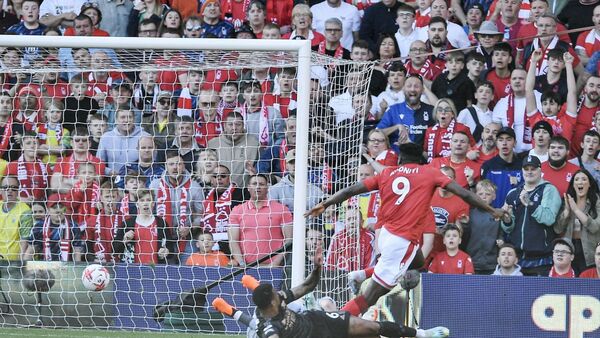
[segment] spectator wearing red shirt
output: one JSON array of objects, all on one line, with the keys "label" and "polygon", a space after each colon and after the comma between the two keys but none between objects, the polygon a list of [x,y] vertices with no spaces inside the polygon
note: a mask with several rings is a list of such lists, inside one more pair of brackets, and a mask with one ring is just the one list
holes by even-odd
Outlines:
[{"label": "spectator wearing red shirt", "polygon": [[[359,208],[350,206],[345,213],[344,229],[333,235],[326,257],[325,264],[325,268],[331,270],[351,271],[364,269],[370,266],[374,258],[373,243],[375,239],[375,235],[369,230],[363,226],[363,218]],[[358,248],[356,244],[358,241]]]},{"label": "spectator wearing red shirt", "polygon": [[575,256],[574,254],[575,250],[574,246],[570,239],[566,238],[559,238],[554,241],[553,250],[553,265],[549,273],[549,277],[560,278],[575,278],[576,276],[575,272],[572,266],[573,261]]},{"label": "spectator wearing red shirt", "polygon": [[[435,235],[433,248],[428,258],[429,262],[436,254],[444,251],[442,231],[447,224],[456,224],[462,227],[469,222],[469,205],[463,201],[460,197],[442,188],[438,188],[437,193],[434,194],[431,200],[431,208],[434,214],[436,226],[437,229]],[[443,174],[454,180],[456,175],[454,169],[450,167],[442,167],[441,170]]]},{"label": "spectator wearing red shirt", "polygon": [[280,112],[282,118],[287,119],[290,115],[290,111],[295,111],[297,106],[297,96],[294,87],[296,76],[295,68],[282,68],[278,71],[275,91],[272,93],[266,93],[263,98],[264,105],[268,107],[272,107]]},{"label": "spectator wearing red shirt", "polygon": [[[59,78],[59,72],[38,72],[33,74],[32,84],[28,85],[33,88],[36,88],[43,93],[44,98],[49,98],[61,100],[70,95],[69,85]],[[50,55],[44,59],[39,67],[41,67],[58,70],[61,68],[59,59],[52,55]]]},{"label": "spectator wearing red shirt", "polygon": [[153,215],[154,205],[154,200],[152,192],[146,189],[138,191],[138,200],[137,204],[138,212],[137,216],[129,219],[124,226],[117,231],[113,243],[115,253],[122,253],[122,260],[127,263],[150,264],[164,263],[173,251],[174,241],[172,234],[168,231],[166,223],[163,218]]},{"label": "spectator wearing red shirt", "polygon": [[450,149],[451,139],[454,133],[462,132],[468,137],[470,145],[474,147],[475,143],[468,127],[456,121],[456,109],[451,99],[445,98],[438,100],[434,108],[434,119],[436,123],[433,127],[428,127],[425,133],[425,141],[423,145],[423,149],[426,153],[428,162],[431,162],[434,158],[441,157],[446,157],[450,156]]},{"label": "spectator wearing red shirt", "polygon": [[584,135],[590,128],[594,127],[594,118],[599,107],[600,97],[600,77],[594,76],[590,76],[586,81],[585,85],[582,92],[583,99],[581,104],[578,107],[577,116],[574,133],[571,144],[571,155],[575,156],[581,153],[581,145]]},{"label": "spectator wearing red shirt", "polygon": [[511,86],[510,82],[511,76],[511,70],[510,66],[513,60],[512,53],[512,47],[507,43],[503,42],[494,45],[492,53],[492,67],[483,77],[484,79],[492,83],[494,88],[494,97],[490,106],[494,106],[499,100],[511,93]]},{"label": "spectator wearing red shirt", "polygon": [[[523,49],[527,45],[533,41],[534,37],[538,35],[538,31],[537,22],[538,18],[543,14],[549,13],[549,4],[547,0],[531,0],[530,3],[531,7],[529,17],[528,19],[529,23],[522,25],[517,35],[517,39],[523,39],[518,42],[517,49]],[[568,34],[558,34],[560,40],[570,43],[570,38]],[[567,30],[565,26],[561,23],[557,23],[557,32],[560,33]]]},{"label": "spectator wearing red shirt", "polygon": [[[104,37],[111,36],[108,32],[99,28],[99,25],[102,20],[102,13],[95,3],[89,2],[85,2],[81,8],[80,14],[86,15],[91,18],[92,24],[92,36]],[[63,35],[66,36],[74,36],[76,35],[74,27],[67,27]]]},{"label": "spectator wearing red shirt", "polygon": [[443,240],[446,250],[437,254],[434,258],[429,267],[429,273],[450,274],[467,274],[469,275],[474,273],[474,267],[470,256],[458,248],[462,241],[461,239],[462,233],[459,227],[453,224],[448,224],[443,231]]},{"label": "spectator wearing red shirt", "polygon": [[481,136],[481,144],[476,147],[471,148],[467,154],[467,158],[474,161],[481,166],[485,162],[498,155],[498,149],[496,146],[496,136],[501,127],[500,123],[493,122],[489,122],[483,129]]},{"label": "spectator wearing red shirt", "polygon": [[433,159],[430,165],[433,167],[441,169],[441,168],[448,167],[452,169],[456,173],[451,176],[456,182],[464,188],[473,188],[480,177],[481,165],[467,158],[467,153],[470,147],[469,144],[469,136],[463,132],[457,132],[452,135],[450,143],[450,156],[444,157],[438,157]]},{"label": "spectator wearing red shirt", "polygon": [[300,37],[310,41],[312,47],[318,46],[321,42],[325,41],[325,37],[320,33],[312,29],[313,16],[309,6],[306,4],[296,4],[292,11],[292,24],[293,30],[289,33],[283,35],[283,39],[296,39]]},{"label": "spectator wearing red shirt", "polygon": [[[173,71],[167,70],[163,70],[158,72],[157,82],[160,90],[173,91],[181,89],[183,84],[187,83],[188,72],[184,70]],[[161,56],[154,60],[155,65],[164,69],[171,67],[176,68],[181,68],[190,64],[183,53],[166,49]]]},{"label": "spectator wearing red shirt", "polygon": [[37,134],[33,132],[25,131],[21,139],[22,155],[15,161],[13,161],[8,164],[6,175],[16,176],[19,183],[19,195],[21,201],[29,203],[36,201],[44,200],[46,196],[46,190],[48,186],[48,167],[38,158],[37,153],[39,142]]},{"label": "spectator wearing red shirt", "polygon": [[[594,24],[594,28],[590,30],[585,32],[581,32],[578,37],[575,49],[583,64],[587,64],[590,58],[594,52],[600,50],[600,5],[598,5],[594,8],[593,13],[592,20]],[[564,35],[561,36],[567,36],[565,33]]]},{"label": "spectator wearing red shirt", "polygon": [[177,116],[188,116],[195,119],[198,118],[195,113],[196,108],[200,106],[198,103],[198,98],[200,94],[201,86],[205,79],[205,75],[204,71],[197,69],[189,69],[187,75],[187,86],[181,90],[178,95],[175,92],[175,96],[178,96],[177,103]]},{"label": "spectator wearing red shirt", "polygon": [[582,278],[587,278],[598,279],[600,275],[600,241],[596,246],[594,253],[595,263],[595,267],[592,267],[588,269],[581,273],[579,277]]},{"label": "spectator wearing red shirt", "polygon": [[[100,191],[100,178],[95,172],[94,164],[90,163],[81,163],[78,168],[77,173],[76,182],[71,190],[64,195],[65,201],[69,203],[68,205],[72,215],[72,219],[78,224],[85,225],[88,216],[97,214],[101,200]],[[92,238],[94,229],[92,227],[85,229],[91,231],[86,238]]]},{"label": "spectator wearing red shirt", "polygon": [[[367,142],[366,149],[363,149],[363,156],[372,166],[376,162],[384,166],[398,166],[398,155],[394,151],[389,148],[390,146],[388,137],[379,129],[372,129],[367,136]],[[378,171],[382,171],[384,167],[378,168],[373,167]]]},{"label": "spectator wearing red shirt", "polygon": [[30,85],[19,88],[17,96],[17,103],[18,111],[13,116],[13,120],[17,123],[21,125],[24,131],[35,131],[35,128],[42,119],[41,113],[39,112],[41,108],[41,97],[42,95],[40,86],[35,87]]},{"label": "spectator wearing red shirt", "polygon": [[51,176],[50,185],[51,189],[60,193],[67,193],[78,181],[76,174],[81,164],[86,163],[90,163],[94,165],[96,175],[104,175],[106,166],[100,159],[94,156],[89,152],[90,140],[88,130],[84,128],[76,128],[71,136],[71,142],[73,147],[71,155],[64,157],[57,163]]},{"label": "spectator wearing red shirt", "polygon": [[556,187],[561,196],[567,192],[568,185],[574,175],[580,168],[578,166],[567,161],[568,156],[569,142],[563,136],[555,136],[550,140],[549,153],[549,157],[548,161],[542,164],[542,177]]},{"label": "spectator wearing red shirt", "polygon": [[320,215],[330,205],[340,203],[352,196],[366,192],[379,189],[382,201],[379,215],[385,221],[379,237],[378,247],[382,253],[374,269],[373,278],[367,287],[365,293],[355,298],[345,305],[343,310],[355,315],[366,311],[368,307],[376,302],[379,297],[388,293],[400,276],[404,274],[419,251],[416,244],[421,239],[425,223],[431,215],[429,205],[436,188],[442,187],[458,195],[473,206],[483,209],[497,217],[501,217],[504,212],[492,208],[474,194],[464,189],[444,175],[437,169],[419,165],[423,160],[421,147],[413,143],[400,144],[400,157],[402,161],[400,166],[387,168],[380,174],[365,180],[342,190],[307,212],[306,216],[310,215],[314,217]]},{"label": "spectator wearing red shirt", "polygon": [[210,140],[220,135],[222,131],[222,122],[221,115],[219,115],[217,109],[220,102],[218,94],[214,90],[210,89],[208,90],[201,90],[198,100],[198,115],[196,121],[194,122],[195,132],[195,139],[197,144],[202,147],[206,147]]},{"label": "spectator wearing red shirt", "polygon": [[[83,192],[76,187],[71,194],[72,204],[82,201],[86,203],[80,203],[80,208],[74,210],[75,216],[85,221],[79,224],[85,224],[86,228],[86,235],[88,250],[94,261],[102,263],[120,261],[113,248],[113,241],[117,233],[124,225],[125,218],[119,211],[117,206],[119,195],[118,189],[109,181],[104,182],[100,188],[95,180],[94,182],[85,187]],[[80,170],[86,167],[81,165]],[[94,210],[97,205],[98,210]],[[90,206],[93,210],[89,210]]]},{"label": "spectator wearing red shirt", "polygon": [[[285,205],[268,199],[268,181],[265,175],[257,174],[250,178],[248,188],[250,200],[233,208],[229,220],[229,237],[232,256],[231,264],[235,266],[243,266],[247,263],[254,261],[280,248],[292,239],[292,215]],[[264,263],[273,266],[279,266],[283,264],[284,255],[280,254]]]},{"label": "spectator wearing red shirt", "polygon": [[17,159],[20,154],[20,144],[16,142],[16,134],[23,134],[22,124],[14,123],[13,112],[13,104],[14,100],[7,92],[1,91],[0,92],[0,158],[5,161],[9,161]]},{"label": "spectator wearing red shirt", "polygon": [[[263,35],[263,31],[265,27],[266,23],[266,8],[263,2],[258,0],[254,0],[247,6],[247,14],[246,16],[247,22],[257,39],[261,39]],[[234,22],[235,29],[239,28]]]},{"label": "spectator wearing red shirt", "polygon": [[519,15],[521,4],[521,0],[501,0],[501,6],[493,14],[489,19],[491,21],[495,21],[499,31],[504,33],[503,37],[503,41],[511,41],[510,44],[513,50],[516,48],[517,42],[515,40],[522,25]]}]

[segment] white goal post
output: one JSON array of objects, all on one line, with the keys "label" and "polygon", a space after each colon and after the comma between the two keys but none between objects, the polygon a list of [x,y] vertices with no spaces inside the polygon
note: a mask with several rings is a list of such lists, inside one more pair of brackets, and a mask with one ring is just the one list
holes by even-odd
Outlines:
[{"label": "white goal post", "polygon": [[[296,149],[296,157],[308,159],[308,133],[309,123],[311,48],[310,41],[302,40],[254,40],[232,39],[179,39],[157,38],[109,37],[58,37],[1,35],[0,40],[0,47],[13,47],[24,48],[28,47],[63,48],[76,48],[147,49],[152,48],[174,50],[252,51],[286,51],[297,52],[297,134],[299,138]],[[305,219],[302,212],[294,212],[293,236],[294,242],[292,256],[292,285],[298,285],[304,280],[305,256]],[[296,165],[294,208],[298,211],[306,209],[307,189],[307,161],[298,161]]]}]

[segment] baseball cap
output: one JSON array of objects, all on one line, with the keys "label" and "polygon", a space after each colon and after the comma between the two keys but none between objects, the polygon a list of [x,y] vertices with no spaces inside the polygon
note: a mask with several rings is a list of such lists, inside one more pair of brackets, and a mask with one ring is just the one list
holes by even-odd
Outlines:
[{"label": "baseball cap", "polygon": [[235,32],[235,37],[237,38],[239,34],[244,33],[250,34],[251,35],[253,39],[255,39],[257,38],[255,33],[252,30],[250,26],[246,25],[241,25]]},{"label": "baseball cap", "polygon": [[572,254],[575,252],[574,246],[572,242],[569,238],[563,237],[561,238],[555,239],[553,242],[553,246],[554,246],[559,243],[562,244],[566,245],[569,247]]},{"label": "baseball cap", "polygon": [[295,161],[295,150],[291,150],[286,154],[285,159],[286,163],[291,161]]},{"label": "baseball cap", "polygon": [[482,14],[483,16],[485,13],[484,8],[481,4],[477,3],[475,3],[468,7],[467,12],[471,9],[473,9],[474,8],[479,10]]},{"label": "baseball cap", "polygon": [[160,91],[158,95],[158,98],[165,97],[167,97],[171,99],[173,98],[173,93],[170,91],[162,90],[164,91]]},{"label": "baseball cap", "polygon": [[539,121],[533,126],[532,133],[535,133],[536,130],[541,129],[545,130],[549,133],[551,137],[554,135],[552,127],[547,121],[541,120],[543,121]]},{"label": "baseball cap", "polygon": [[515,133],[513,129],[509,127],[503,127],[498,131],[497,136],[498,137],[503,134],[509,135],[510,136],[514,139],[516,139],[516,137]]},{"label": "baseball cap", "polygon": [[41,95],[41,90],[33,86],[26,85],[20,89],[19,90],[17,96],[23,96],[28,93],[29,93],[37,97],[40,97]]},{"label": "baseball cap", "polygon": [[537,157],[529,155],[528,156],[524,158],[522,166],[524,168],[528,166],[532,166],[537,168],[541,168],[541,164],[540,160]]}]

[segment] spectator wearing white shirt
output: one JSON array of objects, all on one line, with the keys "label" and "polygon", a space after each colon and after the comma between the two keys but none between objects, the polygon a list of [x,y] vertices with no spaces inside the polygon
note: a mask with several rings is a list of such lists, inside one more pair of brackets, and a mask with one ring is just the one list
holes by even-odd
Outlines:
[{"label": "spectator wearing white shirt", "polygon": [[73,25],[75,17],[79,14],[82,6],[88,0],[44,0],[40,6],[40,23],[50,27],[60,27],[65,28]]},{"label": "spectator wearing white shirt", "polygon": [[473,105],[464,109],[458,114],[457,121],[458,122],[468,126],[476,142],[480,142],[482,133],[485,126],[491,122],[492,122],[492,112],[489,108],[489,104],[494,98],[494,88],[492,83],[488,81],[482,81],[477,87],[474,95],[476,103]]},{"label": "spectator wearing white shirt", "polygon": [[351,49],[354,40],[357,39],[361,21],[358,9],[356,7],[341,0],[327,0],[311,7],[311,10],[313,14],[313,28],[321,34],[325,35],[325,21],[330,18],[334,17],[340,19],[343,25],[343,34],[341,40],[342,46],[347,49]]},{"label": "spectator wearing white shirt", "polygon": [[[439,16],[445,19],[447,23],[447,40],[454,46],[458,48],[466,48],[472,46],[467,35],[463,28],[459,25],[455,23],[448,21],[449,15],[448,6],[445,0],[434,0],[431,5],[431,18]],[[419,39],[425,42],[428,38],[428,25],[419,29]]]},{"label": "spectator wearing white shirt", "polygon": [[410,6],[405,4],[401,4],[397,10],[397,17],[396,22],[399,28],[395,35],[398,45],[400,49],[400,55],[404,60],[408,57],[410,46],[412,42],[419,39],[419,32],[414,28],[415,18],[416,13],[414,8]]}]

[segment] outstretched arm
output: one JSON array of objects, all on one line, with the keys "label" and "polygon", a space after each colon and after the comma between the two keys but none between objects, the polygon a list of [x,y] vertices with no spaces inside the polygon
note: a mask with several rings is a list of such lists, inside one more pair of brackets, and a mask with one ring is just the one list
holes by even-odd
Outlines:
[{"label": "outstretched arm", "polygon": [[323,249],[320,247],[318,247],[314,257],[314,265],[315,267],[311,273],[305,281],[301,284],[290,289],[295,299],[298,299],[302,297],[315,289],[319,281],[322,268],[323,258]]},{"label": "outstretched arm", "polygon": [[526,89],[526,112],[527,116],[531,116],[535,112],[538,110],[535,96],[534,91],[535,85],[535,81],[537,65],[542,56],[542,53],[540,49],[536,49],[532,54],[530,58],[530,62],[529,69],[527,73],[525,89]]},{"label": "outstretched arm", "polygon": [[492,215],[498,219],[504,215],[504,211],[500,209],[496,209],[492,207],[480,198],[474,193],[461,187],[460,185],[453,181],[445,187],[445,189],[457,195],[466,202],[472,206],[484,210]]},{"label": "outstretched arm", "polygon": [[344,201],[353,196],[369,191],[365,185],[361,182],[339,191],[324,201],[318,204],[304,214],[304,217],[312,216],[314,217],[318,216],[323,213],[325,209],[332,205],[340,203]]},{"label": "outstretched arm", "polygon": [[573,65],[574,57],[568,52],[564,52],[563,57],[565,62],[567,85],[568,90],[566,103],[567,103],[566,111],[572,115],[572,116],[576,117],[577,113],[577,89],[576,82]]}]

